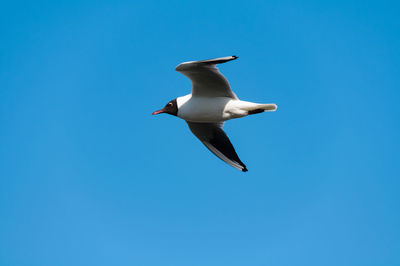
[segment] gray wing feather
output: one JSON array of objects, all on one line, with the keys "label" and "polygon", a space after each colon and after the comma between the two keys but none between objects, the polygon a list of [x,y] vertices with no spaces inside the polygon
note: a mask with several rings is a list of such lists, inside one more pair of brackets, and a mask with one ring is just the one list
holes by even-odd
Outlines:
[{"label": "gray wing feather", "polygon": [[196,96],[211,97],[227,97],[237,99],[237,97],[232,91],[228,82],[225,77],[221,74],[216,66],[218,64],[224,63],[233,60],[237,58],[236,56],[227,56],[229,57],[224,57],[206,60],[186,62],[181,64],[176,67],[176,71],[180,72],[191,80],[192,84],[192,95]]}]

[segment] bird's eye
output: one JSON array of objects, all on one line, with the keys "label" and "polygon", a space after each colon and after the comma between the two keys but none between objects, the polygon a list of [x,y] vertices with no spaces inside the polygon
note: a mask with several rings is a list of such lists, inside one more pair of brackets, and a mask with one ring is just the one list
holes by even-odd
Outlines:
[{"label": "bird's eye", "polygon": [[166,104],[169,106],[170,106],[174,105],[171,103]]}]

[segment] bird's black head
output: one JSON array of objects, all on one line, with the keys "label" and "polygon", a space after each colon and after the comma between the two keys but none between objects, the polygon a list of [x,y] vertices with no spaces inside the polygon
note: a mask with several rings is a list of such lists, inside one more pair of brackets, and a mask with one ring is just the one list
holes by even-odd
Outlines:
[{"label": "bird's black head", "polygon": [[178,111],[177,100],[175,99],[167,103],[164,108],[161,109],[152,113],[154,115],[164,113],[170,114],[176,116],[177,116]]}]

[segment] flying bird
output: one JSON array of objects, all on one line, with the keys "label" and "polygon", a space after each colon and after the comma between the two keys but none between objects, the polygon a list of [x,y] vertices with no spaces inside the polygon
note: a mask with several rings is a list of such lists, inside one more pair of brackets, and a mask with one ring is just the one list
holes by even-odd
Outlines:
[{"label": "flying bird", "polygon": [[176,116],[186,121],[192,133],[213,153],[222,160],[231,166],[244,172],[248,171],[245,165],[239,158],[232,144],[222,128],[225,121],[267,111],[274,111],[278,108],[276,104],[261,104],[240,100],[231,89],[227,80],[219,71],[216,65],[224,63],[239,58],[236,56],[224,57],[206,60],[185,62],[178,65],[175,69],[190,79],[192,83],[192,93],[185,96],[179,97],[167,103],[163,109],[151,113],[154,115],[164,113]]}]

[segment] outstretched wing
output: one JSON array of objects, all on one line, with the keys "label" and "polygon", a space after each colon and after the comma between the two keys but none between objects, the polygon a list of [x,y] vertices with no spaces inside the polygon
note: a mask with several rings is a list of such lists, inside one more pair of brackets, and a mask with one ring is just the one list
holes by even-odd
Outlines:
[{"label": "outstretched wing", "polygon": [[209,97],[227,97],[237,99],[237,97],[232,91],[228,82],[224,76],[220,73],[216,65],[237,59],[237,56],[230,56],[213,59],[187,62],[182,63],[176,67],[176,71],[180,72],[191,80],[192,84],[192,96]]},{"label": "outstretched wing", "polygon": [[213,153],[222,160],[233,167],[244,172],[248,171],[245,165],[239,158],[234,148],[229,139],[225,133],[222,129],[223,123],[201,123],[187,122],[190,129],[195,136]]}]

